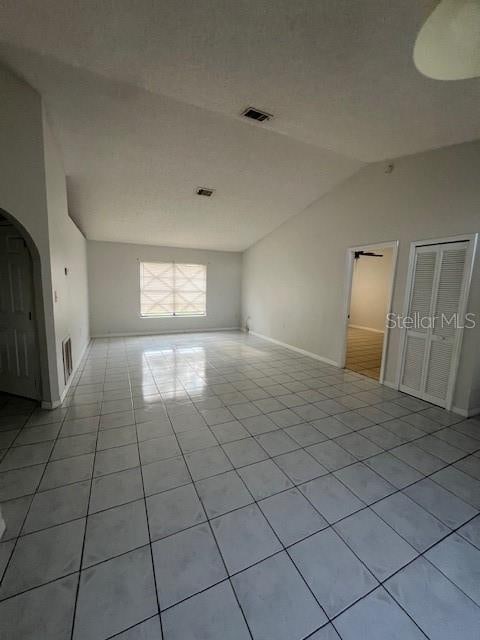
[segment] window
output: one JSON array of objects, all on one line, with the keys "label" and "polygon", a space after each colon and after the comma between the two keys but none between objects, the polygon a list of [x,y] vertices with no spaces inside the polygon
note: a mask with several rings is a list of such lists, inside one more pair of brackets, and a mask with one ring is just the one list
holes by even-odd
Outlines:
[{"label": "window", "polygon": [[145,317],[198,316],[206,316],[206,265],[169,263],[140,262],[140,281],[141,315]]}]

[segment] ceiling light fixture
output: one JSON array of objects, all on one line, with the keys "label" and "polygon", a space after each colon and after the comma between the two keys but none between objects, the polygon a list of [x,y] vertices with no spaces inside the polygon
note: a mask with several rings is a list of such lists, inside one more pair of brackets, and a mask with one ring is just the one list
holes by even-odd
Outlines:
[{"label": "ceiling light fixture", "polygon": [[414,49],[413,58],[417,69],[424,75],[430,78],[440,80],[456,80],[480,77],[480,0],[441,0],[429,17],[418,34]]}]

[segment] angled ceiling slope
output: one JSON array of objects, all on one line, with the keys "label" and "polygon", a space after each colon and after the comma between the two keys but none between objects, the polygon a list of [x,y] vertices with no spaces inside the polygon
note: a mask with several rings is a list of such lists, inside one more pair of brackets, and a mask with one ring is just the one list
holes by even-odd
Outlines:
[{"label": "angled ceiling slope", "polygon": [[[73,214],[90,238],[234,250],[244,249],[359,169],[363,162],[381,160],[480,137],[477,109],[480,96],[479,81],[463,81],[461,87],[429,80],[416,71],[412,59],[414,39],[433,6],[431,0],[405,0],[399,4],[377,0],[361,3],[342,0],[255,1],[211,0],[206,4],[193,0],[134,1],[120,0],[114,3],[80,3],[69,0],[4,0],[0,9],[0,57],[42,93],[64,156]],[[242,120],[239,112],[251,105],[274,114],[272,121],[262,124]],[[200,184],[216,188],[215,198],[199,198],[194,191]]]}]

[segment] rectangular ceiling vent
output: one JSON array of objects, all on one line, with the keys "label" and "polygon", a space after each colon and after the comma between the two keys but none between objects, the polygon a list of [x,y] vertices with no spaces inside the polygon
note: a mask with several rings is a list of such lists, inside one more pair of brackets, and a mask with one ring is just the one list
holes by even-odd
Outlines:
[{"label": "rectangular ceiling vent", "polygon": [[273,115],[262,111],[256,108],[252,107],[248,107],[241,115],[245,117],[259,122],[265,122],[271,120],[273,117]]},{"label": "rectangular ceiling vent", "polygon": [[200,196],[210,197],[214,194],[215,190],[210,188],[204,187],[198,187],[196,190],[196,194]]}]

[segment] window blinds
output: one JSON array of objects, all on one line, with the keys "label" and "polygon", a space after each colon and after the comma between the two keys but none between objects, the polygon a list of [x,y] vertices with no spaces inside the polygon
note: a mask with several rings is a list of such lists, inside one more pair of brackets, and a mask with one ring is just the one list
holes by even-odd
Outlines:
[{"label": "window blinds", "polygon": [[147,317],[170,316],[199,316],[206,315],[206,265],[169,263],[140,262],[140,281],[141,315]]}]

